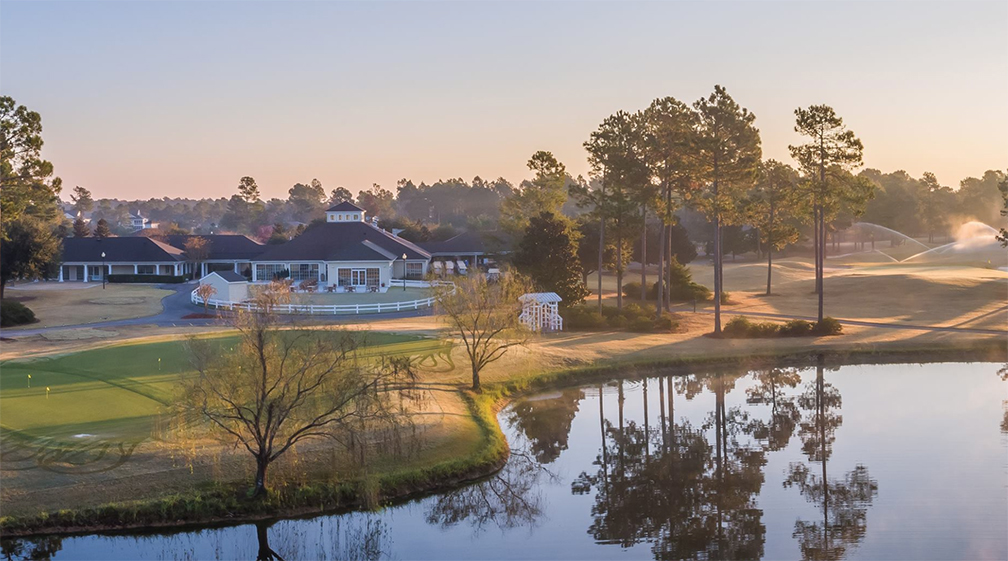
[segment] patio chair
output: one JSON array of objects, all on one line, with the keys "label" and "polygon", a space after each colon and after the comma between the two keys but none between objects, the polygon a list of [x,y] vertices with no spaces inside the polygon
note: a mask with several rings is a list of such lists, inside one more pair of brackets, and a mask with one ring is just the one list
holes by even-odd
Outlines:
[{"label": "patio chair", "polygon": [[455,273],[454,266],[454,262],[452,261],[447,261],[445,262],[446,270],[446,274],[449,275],[454,275]]},{"label": "patio chair", "polygon": [[461,260],[460,260],[458,261],[457,262],[457,266],[458,274],[463,275],[467,275],[467,266],[465,262]]}]

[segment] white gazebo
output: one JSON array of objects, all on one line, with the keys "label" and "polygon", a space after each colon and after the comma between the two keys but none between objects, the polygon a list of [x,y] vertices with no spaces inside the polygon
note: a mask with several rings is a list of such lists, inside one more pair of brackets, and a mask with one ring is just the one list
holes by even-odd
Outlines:
[{"label": "white gazebo", "polygon": [[545,292],[543,293],[531,293],[525,294],[518,299],[522,304],[522,311],[519,318],[521,322],[533,331],[563,331],[563,320],[558,311],[558,304],[562,299],[556,292]]}]

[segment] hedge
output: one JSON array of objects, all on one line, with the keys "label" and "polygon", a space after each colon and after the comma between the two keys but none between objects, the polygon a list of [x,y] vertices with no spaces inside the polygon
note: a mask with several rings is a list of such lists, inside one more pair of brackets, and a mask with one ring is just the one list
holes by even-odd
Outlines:
[{"label": "hedge", "polygon": [[726,323],[723,329],[723,336],[729,338],[764,338],[787,337],[826,336],[838,335],[842,333],[842,325],[833,317],[824,317],[821,321],[814,323],[799,319],[791,320],[782,325],[770,322],[754,322],[743,316],[736,316]]},{"label": "hedge", "polygon": [[149,275],[127,274],[110,274],[108,277],[108,283],[182,283],[187,280],[187,276],[165,275]]}]

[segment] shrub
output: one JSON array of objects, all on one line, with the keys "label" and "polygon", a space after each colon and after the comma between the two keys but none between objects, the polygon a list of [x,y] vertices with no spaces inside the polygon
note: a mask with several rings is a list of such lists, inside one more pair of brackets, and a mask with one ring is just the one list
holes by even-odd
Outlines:
[{"label": "shrub", "polygon": [[654,331],[659,332],[671,332],[679,328],[678,321],[674,319],[670,314],[663,314],[654,320]]},{"label": "shrub", "polygon": [[640,317],[649,317],[651,314],[638,304],[634,303],[629,303],[624,305],[622,313],[629,321]]},{"label": "shrub", "polygon": [[[624,297],[635,299],[639,299],[640,295],[641,285],[639,282],[631,281],[623,284],[622,290]],[[649,293],[647,298],[653,298],[653,295]]]},{"label": "shrub", "polygon": [[809,336],[814,326],[809,322],[804,320],[796,319],[786,322],[784,325],[780,326],[779,332],[782,337],[794,337]]},{"label": "shrub", "polygon": [[722,330],[723,335],[730,338],[747,338],[749,335],[751,323],[745,316],[736,316],[728,321],[724,326]]},{"label": "shrub", "polygon": [[726,291],[722,291],[720,301],[721,299],[721,304],[724,305],[730,303],[730,293]]},{"label": "shrub", "polygon": [[184,283],[187,279],[185,276],[165,275],[146,275],[124,274],[110,274],[107,279],[109,283]]},{"label": "shrub", "polygon": [[607,320],[608,325],[613,328],[620,329],[627,327],[628,321],[625,316],[617,314]]},{"label": "shrub", "polygon": [[629,321],[628,330],[639,333],[649,333],[654,331],[655,323],[652,319],[645,317],[638,317]]},{"label": "shrub", "polygon": [[816,335],[823,336],[827,336],[838,335],[842,333],[842,325],[834,318],[827,316],[818,322],[812,327],[811,332]]},{"label": "shrub", "polygon": [[564,327],[568,329],[587,329],[585,330],[600,329],[606,325],[606,318],[596,310],[590,309],[585,306],[573,306],[564,311],[562,315],[564,322]]},{"label": "shrub", "polygon": [[37,321],[34,312],[29,308],[18,301],[10,300],[2,300],[0,303],[0,327],[9,327],[31,323]]},{"label": "shrub", "polygon": [[730,338],[768,338],[775,337],[780,335],[780,326],[776,324],[768,322],[753,322],[744,316],[736,316],[727,322],[723,329],[723,336]]}]

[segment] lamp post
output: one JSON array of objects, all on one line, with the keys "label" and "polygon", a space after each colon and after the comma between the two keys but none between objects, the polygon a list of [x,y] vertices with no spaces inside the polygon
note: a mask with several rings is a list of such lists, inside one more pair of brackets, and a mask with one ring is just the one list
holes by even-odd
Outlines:
[{"label": "lamp post", "polygon": [[106,286],[107,271],[105,263],[106,254],[104,251],[101,253],[102,261],[102,271],[103,291]]},{"label": "lamp post", "polygon": [[402,256],[402,258],[404,263],[403,280],[403,286],[404,292],[406,291],[407,271],[406,261],[407,259],[407,255],[405,252]]}]

